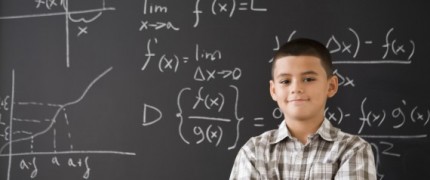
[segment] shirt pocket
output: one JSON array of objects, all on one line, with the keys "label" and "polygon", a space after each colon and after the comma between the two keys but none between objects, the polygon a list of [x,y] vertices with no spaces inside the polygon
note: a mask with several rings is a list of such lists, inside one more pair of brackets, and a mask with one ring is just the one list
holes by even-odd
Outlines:
[{"label": "shirt pocket", "polygon": [[338,169],[338,165],[335,163],[315,163],[312,167],[310,171],[309,178],[309,180],[327,180],[334,179],[335,176]]}]

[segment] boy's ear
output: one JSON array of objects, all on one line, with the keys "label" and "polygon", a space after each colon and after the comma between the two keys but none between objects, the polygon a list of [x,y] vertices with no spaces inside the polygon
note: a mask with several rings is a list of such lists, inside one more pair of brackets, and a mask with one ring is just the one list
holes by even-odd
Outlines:
[{"label": "boy's ear", "polygon": [[273,80],[270,80],[269,84],[270,82],[270,87],[269,88],[270,94],[273,100],[275,101],[278,99],[276,97],[275,84]]},{"label": "boy's ear", "polygon": [[338,89],[338,77],[336,75],[332,75],[332,77],[330,77],[328,81],[329,85],[328,90],[328,95],[326,95],[330,98],[332,97],[337,93]]}]

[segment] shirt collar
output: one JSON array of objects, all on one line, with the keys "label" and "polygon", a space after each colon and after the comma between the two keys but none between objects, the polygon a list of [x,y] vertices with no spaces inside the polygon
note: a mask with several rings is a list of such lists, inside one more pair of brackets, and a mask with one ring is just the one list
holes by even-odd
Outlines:
[{"label": "shirt collar", "polygon": [[283,120],[279,126],[279,127],[277,131],[271,141],[270,144],[274,144],[278,143],[288,137],[291,138],[292,138],[290,133],[289,132],[285,122],[285,120]]},{"label": "shirt collar", "polygon": [[[325,118],[322,124],[319,128],[315,134],[318,134],[323,139],[327,141],[332,141],[336,140],[337,136],[337,131],[340,129],[338,129],[332,125],[330,121],[326,119]],[[274,144],[278,143],[283,140],[287,138],[293,138],[288,130],[284,119],[279,126],[278,130],[277,131],[271,141],[270,144]]]},{"label": "shirt collar", "polygon": [[322,124],[320,128],[317,130],[316,134],[319,134],[324,140],[329,141],[335,141],[337,138],[338,133],[339,129],[333,126],[329,120],[325,119]]}]

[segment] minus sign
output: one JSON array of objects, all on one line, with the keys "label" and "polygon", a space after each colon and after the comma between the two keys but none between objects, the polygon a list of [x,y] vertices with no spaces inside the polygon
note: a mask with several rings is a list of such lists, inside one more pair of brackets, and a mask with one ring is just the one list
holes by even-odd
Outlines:
[{"label": "minus sign", "polygon": [[264,127],[264,124],[254,124],[255,127]]},{"label": "minus sign", "polygon": [[365,41],[365,44],[373,44],[373,41]]}]

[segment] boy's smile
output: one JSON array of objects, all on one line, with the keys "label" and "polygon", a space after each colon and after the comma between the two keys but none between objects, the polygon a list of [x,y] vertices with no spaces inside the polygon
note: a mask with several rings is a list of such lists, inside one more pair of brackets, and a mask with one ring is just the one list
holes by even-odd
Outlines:
[{"label": "boy's smile", "polygon": [[270,92],[273,100],[277,101],[279,107],[283,113],[286,120],[298,120],[302,121],[309,120],[323,120],[324,114],[325,104],[328,97],[332,97],[337,92],[337,80],[336,76],[327,77],[327,74],[322,66],[319,58],[312,56],[287,56],[277,60],[275,66],[273,73],[273,80],[270,81]]},{"label": "boy's smile", "polygon": [[304,98],[296,97],[298,98],[293,98],[286,101],[289,103],[300,104],[311,100],[308,98]]}]

